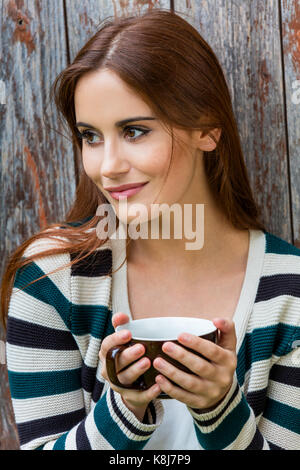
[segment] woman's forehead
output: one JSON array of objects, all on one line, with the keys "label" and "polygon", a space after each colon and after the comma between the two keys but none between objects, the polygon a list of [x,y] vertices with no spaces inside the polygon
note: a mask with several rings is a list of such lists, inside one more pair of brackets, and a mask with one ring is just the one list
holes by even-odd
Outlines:
[{"label": "woman's forehead", "polygon": [[131,117],[138,117],[142,116],[149,117],[155,117],[152,111],[146,102],[142,99],[140,95],[133,90],[122,80],[115,74],[109,71],[101,70],[83,75],[79,80],[75,88],[74,101],[77,116],[76,119],[82,121],[87,119],[83,117],[88,113],[89,119],[91,115],[99,116],[105,116],[113,121],[114,123]]}]

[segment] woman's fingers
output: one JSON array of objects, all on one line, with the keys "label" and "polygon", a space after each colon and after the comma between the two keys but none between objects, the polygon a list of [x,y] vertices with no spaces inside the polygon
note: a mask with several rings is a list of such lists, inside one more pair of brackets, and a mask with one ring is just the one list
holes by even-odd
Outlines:
[{"label": "woman's fingers", "polygon": [[[151,363],[148,358],[141,359],[145,352],[145,347],[141,344],[136,344],[127,347],[117,355],[116,362],[116,367],[118,379],[122,384],[127,385],[132,383],[150,367]],[[102,371],[102,376],[108,380],[106,368],[106,356],[108,351],[113,348],[116,348],[129,342],[131,338],[131,334],[129,330],[121,330],[108,336],[103,340],[100,351],[99,356],[103,364]],[[121,312],[113,316],[113,323],[116,325],[128,321],[128,316]]]},{"label": "woman's fingers", "polygon": [[[178,340],[182,345],[187,347],[204,356],[204,358],[215,363],[223,362],[222,361],[224,357],[224,352],[226,356],[226,351],[221,347],[210,341],[188,333],[183,333],[178,336]],[[165,345],[163,347],[164,352],[168,353]]]},{"label": "woman's fingers", "polygon": [[[144,414],[144,407],[146,406],[160,394],[161,390],[157,383],[148,389],[143,391],[139,390],[129,389],[119,387],[111,383],[106,371],[106,356],[109,349],[124,345],[129,342],[131,338],[131,334],[129,330],[121,330],[106,337],[102,342],[99,356],[102,363],[102,368],[101,373],[104,378],[109,381],[110,387],[121,395],[124,402],[128,408],[134,412],[136,406],[136,412],[140,413],[140,408]],[[145,347],[141,344],[126,347],[123,351],[118,354],[116,367],[118,379],[121,384],[129,385],[136,381],[151,365],[149,358],[141,358],[145,352]],[[128,322],[129,318],[124,312],[119,312],[112,316],[113,327],[115,328]]]},{"label": "woman's fingers", "polygon": [[153,400],[160,394],[161,390],[160,386],[156,383],[148,389],[143,391],[130,389],[123,389],[114,385],[115,384],[110,384],[110,387],[121,395],[123,399],[124,399],[132,405],[137,406],[141,406],[141,405],[150,403]]},{"label": "woman's fingers", "polygon": [[154,360],[153,363],[154,368],[160,372],[164,376],[168,378],[173,382],[178,385],[182,388],[186,390],[186,391],[191,390],[195,393],[201,392],[202,388],[203,380],[199,377],[194,374],[184,372],[177,368],[167,361],[160,357]]},{"label": "woman's fingers", "polygon": [[178,340],[182,345],[194,350],[204,356],[208,360],[216,364],[220,364],[231,363],[232,356],[235,355],[236,345],[236,340],[235,327],[232,321],[222,318],[217,318],[213,320],[213,322],[220,332],[220,337],[217,345],[213,342],[200,337],[200,338],[195,335],[183,333],[178,336]]},{"label": "woman's fingers", "polygon": [[120,325],[122,325],[130,321],[128,315],[122,312],[116,312],[112,317],[112,323],[114,328],[115,328]]},{"label": "woman's fingers", "polygon": [[109,349],[116,347],[120,345],[125,344],[130,341],[131,337],[131,332],[128,330],[123,330],[109,335],[103,339],[101,346],[100,353],[100,358],[103,362],[104,359],[105,361],[106,355]]},{"label": "woman's fingers", "polygon": [[142,358],[137,362],[128,367],[127,369],[117,374],[118,379],[122,384],[127,385],[131,384],[137,380],[151,365],[151,361],[147,358]]},{"label": "woman's fingers", "polygon": [[145,351],[145,347],[141,344],[136,344],[134,345],[129,347],[125,349],[118,355],[117,360],[116,369],[120,372],[126,367],[130,364],[136,361],[144,355]]},{"label": "woman's fingers", "polygon": [[[208,401],[205,395],[198,395],[173,383],[169,380],[163,375],[157,375],[156,380],[157,384],[160,386],[161,390],[171,397],[186,404],[188,406],[194,408],[203,408],[207,407],[207,403]],[[209,387],[209,382],[204,382],[206,388]]]},{"label": "woman's fingers", "polygon": [[[194,352],[187,351],[184,347],[178,345],[172,342],[167,342],[163,344],[162,349],[166,354],[186,367],[192,372],[198,376],[205,378],[210,378],[214,375],[215,371],[215,366],[210,362],[205,359],[200,357],[194,353],[197,351],[196,346],[193,349],[196,351]],[[156,360],[155,358],[154,364],[156,364]],[[195,345],[198,343],[195,340]]]},{"label": "woman's fingers", "polygon": [[236,345],[237,341],[234,322],[231,320],[226,319],[222,318],[214,318],[213,321],[214,325],[219,329],[220,333],[220,337],[218,343],[218,345],[224,349],[234,352],[236,351]]}]

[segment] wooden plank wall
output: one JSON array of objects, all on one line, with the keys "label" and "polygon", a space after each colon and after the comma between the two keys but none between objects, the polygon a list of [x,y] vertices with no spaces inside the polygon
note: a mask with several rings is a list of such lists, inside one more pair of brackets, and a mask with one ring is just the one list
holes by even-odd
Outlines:
[{"label": "wooden plank wall", "polygon": [[[0,0],[1,23],[0,48],[0,137],[1,164],[0,179],[2,192],[0,225],[2,273],[7,256],[24,240],[50,222],[62,219],[73,200],[80,167],[80,159],[73,151],[72,143],[68,135],[62,136],[55,109],[49,101],[49,88],[55,77],[74,57],[76,53],[96,30],[101,21],[110,16],[126,16],[139,13],[152,8],[171,8],[191,22],[212,47],[224,69],[230,90],[252,186],[268,230],[300,247],[300,19],[300,8],[298,0],[128,0],[50,0]],[[5,364],[0,364],[0,449],[18,449],[19,445],[11,405]],[[0,338],[4,340],[3,331]]]},{"label": "wooden plank wall", "polygon": [[283,70],[285,96],[285,122],[286,128],[288,160],[290,171],[290,182],[291,214],[293,241],[295,245],[300,246],[300,121],[300,21],[300,4],[299,0],[282,0],[280,5],[282,44]]},{"label": "wooden plank wall", "polygon": [[[27,238],[57,218],[61,219],[73,199],[75,190],[75,177],[72,144],[52,129],[57,127],[57,117],[53,106],[49,105],[49,86],[61,69],[67,65],[67,56],[63,4],[61,0],[42,1],[22,0],[0,0],[0,10],[2,15],[0,51],[1,55],[1,79],[5,89],[0,110],[1,168],[1,206],[0,229],[1,238],[0,255],[3,263],[9,254]],[[13,415],[8,405],[9,393],[5,368],[1,366],[0,385],[0,448],[14,448],[18,445],[13,422]]]}]

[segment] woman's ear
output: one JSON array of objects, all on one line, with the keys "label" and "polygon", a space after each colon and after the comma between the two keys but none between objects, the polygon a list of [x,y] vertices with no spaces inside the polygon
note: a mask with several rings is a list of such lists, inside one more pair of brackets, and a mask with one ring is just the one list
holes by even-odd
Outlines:
[{"label": "woman's ear", "polygon": [[[208,151],[213,151],[216,147],[221,135],[221,129],[217,128],[212,130],[208,133],[208,134],[202,137],[202,132],[200,135],[198,142],[198,147],[200,150],[210,152]],[[209,134],[213,135],[216,141],[216,143],[212,138]]]}]

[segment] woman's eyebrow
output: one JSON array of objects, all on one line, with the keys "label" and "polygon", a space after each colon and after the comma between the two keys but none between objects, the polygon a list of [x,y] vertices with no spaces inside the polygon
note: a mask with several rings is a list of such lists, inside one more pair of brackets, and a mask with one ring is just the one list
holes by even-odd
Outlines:
[{"label": "woman's eyebrow", "polygon": [[[156,118],[155,117],[143,116],[138,116],[136,117],[129,118],[116,122],[115,125],[116,127],[120,127],[127,123],[132,122],[147,120],[156,120]],[[76,125],[78,128],[79,126],[86,127],[92,129],[97,130],[95,127],[90,125],[90,124],[82,122],[77,122]]]}]

